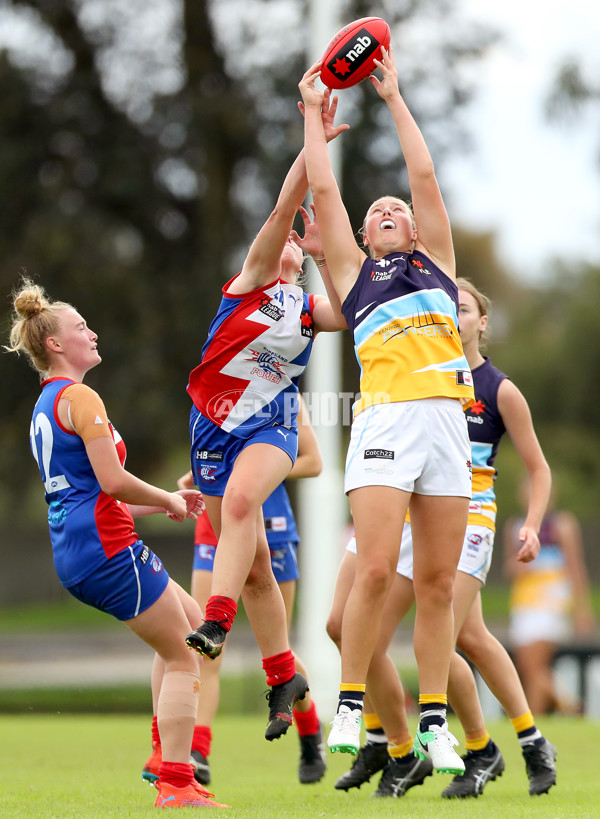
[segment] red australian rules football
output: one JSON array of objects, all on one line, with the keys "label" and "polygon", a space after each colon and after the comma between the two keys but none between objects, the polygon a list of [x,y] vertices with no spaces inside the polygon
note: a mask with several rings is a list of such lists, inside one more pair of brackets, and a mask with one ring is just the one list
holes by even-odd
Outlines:
[{"label": "red australian rules football", "polygon": [[386,21],[377,17],[365,17],[348,24],[335,35],[328,45],[322,58],[321,80],[330,89],[345,89],[353,86],[366,78],[375,68],[373,60],[381,58],[381,48],[389,49],[390,40],[390,30]]}]

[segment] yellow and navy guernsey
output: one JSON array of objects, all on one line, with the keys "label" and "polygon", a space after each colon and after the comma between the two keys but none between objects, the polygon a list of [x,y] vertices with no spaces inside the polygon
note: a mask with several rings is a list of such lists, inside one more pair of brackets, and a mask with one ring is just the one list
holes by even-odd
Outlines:
[{"label": "yellow and navy guernsey", "polygon": [[476,401],[466,411],[472,455],[472,498],[469,508],[468,524],[485,526],[495,532],[496,512],[497,510],[494,487],[497,472],[494,465],[499,442],[505,431],[505,426],[498,408],[497,399],[498,390],[501,383],[507,376],[493,365],[486,357],[484,363],[472,370]]},{"label": "yellow and navy guernsey", "polygon": [[457,398],[467,407],[474,401],[471,372],[463,351],[458,331],[458,290],[456,284],[423,253],[416,251],[411,254],[400,252],[391,253],[379,260],[366,259],[355,283],[342,306],[342,311],[354,338],[355,351],[361,370],[360,383],[361,395],[354,407],[354,415],[374,404],[440,397]]}]

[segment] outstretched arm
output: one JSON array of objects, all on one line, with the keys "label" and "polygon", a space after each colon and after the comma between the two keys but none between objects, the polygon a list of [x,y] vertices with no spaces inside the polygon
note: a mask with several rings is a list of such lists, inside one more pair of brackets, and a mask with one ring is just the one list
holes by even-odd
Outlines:
[{"label": "outstretched arm", "polygon": [[[304,200],[308,191],[308,180],[306,170],[304,148],[294,162],[284,181],[275,207],[253,242],[243,266],[241,274],[231,285],[229,292],[236,293],[245,293],[262,286],[274,280],[279,276],[281,255],[290,234],[296,213]],[[326,140],[330,141],[349,128],[347,124],[335,125],[334,121],[337,108],[337,97],[331,98],[330,92],[324,95],[322,109],[320,113],[321,126]]]},{"label": "outstretched arm", "polygon": [[[137,516],[157,512],[164,512],[175,520],[182,521],[187,517],[196,518],[202,507],[202,495],[194,490],[183,490],[179,492],[169,492],[149,484],[136,477],[121,466],[112,438],[100,437],[86,443],[86,452],[95,475],[102,490],[108,495],[131,506]],[[144,512],[141,507],[150,507],[151,512]]]},{"label": "outstretched arm", "polygon": [[536,435],[528,405],[523,395],[511,381],[504,379],[499,386],[497,399],[499,411],[510,437],[527,470],[531,486],[530,496],[525,520],[519,532],[520,548],[517,555],[517,560],[524,563],[533,560],[539,552],[540,546],[538,536],[542,520],[548,504],[551,486],[551,472]]},{"label": "outstretched arm", "polygon": [[314,204],[311,204],[312,220],[307,210],[301,206],[300,211],[304,225],[304,236],[302,237],[294,230],[290,235],[303,251],[311,256],[317,266],[327,292],[327,298],[320,296],[315,296],[315,305],[313,311],[313,318],[316,332],[341,330],[347,328],[346,321],[341,311],[340,300],[331,280],[327,261],[324,252]]},{"label": "outstretched arm", "polygon": [[380,81],[374,74],[368,78],[381,98],[387,103],[394,121],[407,167],[413,209],[417,226],[417,236],[416,247],[426,253],[451,278],[456,279],[454,254],[450,224],[435,174],[433,162],[423,136],[399,91],[397,72],[391,47],[388,52],[382,49],[382,59],[374,61],[376,66],[381,70],[383,77]]},{"label": "outstretched arm", "polygon": [[294,478],[315,477],[321,473],[323,464],[317,438],[310,421],[309,413],[303,398],[299,394],[299,409],[297,417],[298,433],[298,454],[295,462],[287,477]]},{"label": "outstretched arm", "polygon": [[332,282],[340,301],[343,302],[355,281],[366,256],[358,247],[332,168],[327,148],[325,135],[320,113],[324,98],[324,94],[315,88],[315,81],[320,75],[321,62],[317,62],[309,68],[303,77],[299,85],[303,101],[305,117],[305,147],[308,178],[316,209],[319,214],[319,223],[325,256],[327,260]]}]

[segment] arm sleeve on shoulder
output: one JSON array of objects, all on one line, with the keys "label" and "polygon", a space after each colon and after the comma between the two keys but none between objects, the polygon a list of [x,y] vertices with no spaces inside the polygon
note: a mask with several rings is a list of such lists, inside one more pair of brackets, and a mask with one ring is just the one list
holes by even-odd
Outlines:
[{"label": "arm sleeve on shoulder", "polygon": [[83,384],[75,384],[70,386],[63,392],[62,397],[70,401],[69,416],[74,430],[82,439],[85,444],[97,438],[104,437],[113,437],[103,401],[95,391]]}]

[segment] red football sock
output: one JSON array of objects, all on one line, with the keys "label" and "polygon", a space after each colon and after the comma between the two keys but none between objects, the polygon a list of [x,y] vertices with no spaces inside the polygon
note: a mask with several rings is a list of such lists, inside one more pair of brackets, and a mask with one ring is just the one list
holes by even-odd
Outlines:
[{"label": "red football sock", "polygon": [[311,701],[310,708],[305,712],[301,712],[296,708],[293,709],[293,716],[297,726],[298,732],[301,737],[316,734],[319,730],[320,726],[316,708],[314,701]]},{"label": "red football sock", "polygon": [[208,758],[210,753],[211,748],[212,732],[210,727],[205,725],[196,725],[194,729],[194,734],[192,744],[192,750],[197,751],[202,754],[206,758]]},{"label": "red football sock", "polygon": [[159,768],[159,780],[166,782],[175,787],[183,788],[190,784],[193,780],[193,771],[192,766],[188,763],[173,763],[163,761]]},{"label": "red football sock", "polygon": [[295,674],[295,659],[292,652],[289,648],[287,651],[267,658],[263,658],[262,662],[262,666],[266,674],[267,681],[267,685],[272,686],[283,684],[293,678]]},{"label": "red football sock", "polygon": [[237,612],[237,604],[233,599],[223,596],[215,595],[210,597],[206,604],[205,619],[207,620],[216,621],[229,633]]},{"label": "red football sock", "polygon": [[151,733],[152,741],[152,745],[153,749],[157,748],[161,746],[161,742],[158,727],[157,717],[153,715],[152,722]]}]

